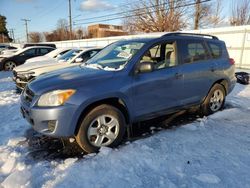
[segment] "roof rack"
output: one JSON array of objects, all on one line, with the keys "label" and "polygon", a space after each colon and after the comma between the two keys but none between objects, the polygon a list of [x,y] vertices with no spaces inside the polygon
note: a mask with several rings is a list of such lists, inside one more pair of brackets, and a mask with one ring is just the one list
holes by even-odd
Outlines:
[{"label": "roof rack", "polygon": [[160,36],[162,37],[171,36],[182,36],[180,35],[187,36],[195,36],[206,37],[210,37],[215,40],[219,40],[218,37],[212,35],[206,34],[191,33],[177,32],[171,32],[173,33],[168,33],[164,35]]}]

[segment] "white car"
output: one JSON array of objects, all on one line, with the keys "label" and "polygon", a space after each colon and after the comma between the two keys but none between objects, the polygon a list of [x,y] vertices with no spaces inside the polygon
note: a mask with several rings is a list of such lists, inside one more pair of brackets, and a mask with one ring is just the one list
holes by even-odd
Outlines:
[{"label": "white car", "polygon": [[24,64],[15,68],[13,71],[13,79],[16,83],[16,87],[21,90],[25,87],[27,83],[35,78],[40,75],[60,69],[75,66],[77,66],[85,62],[91,58],[98,52],[102,49],[100,48],[79,48],[77,49],[73,49],[69,51],[60,57],[57,63],[53,62],[47,62],[43,63],[37,62],[32,63]]},{"label": "white car", "polygon": [[29,60],[26,60],[24,64],[37,62],[44,63],[45,61],[48,62],[46,61],[56,62],[58,58],[64,54],[72,49],[73,48],[60,48],[56,49],[43,56],[40,56],[28,59]]},{"label": "white car", "polygon": [[7,55],[11,55],[15,53],[22,48],[17,49],[19,48],[15,49],[6,49],[1,51],[1,53],[0,57],[3,56]]}]

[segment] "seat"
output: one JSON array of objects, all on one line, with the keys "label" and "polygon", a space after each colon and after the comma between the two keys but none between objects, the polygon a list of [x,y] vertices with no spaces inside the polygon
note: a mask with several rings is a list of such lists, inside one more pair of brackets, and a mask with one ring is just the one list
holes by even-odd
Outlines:
[{"label": "seat", "polygon": [[144,55],[141,60],[141,62],[153,62],[153,59],[152,59],[150,51],[147,51]]},{"label": "seat", "polygon": [[169,58],[169,67],[176,66],[176,58],[174,50],[173,52],[172,50]]}]

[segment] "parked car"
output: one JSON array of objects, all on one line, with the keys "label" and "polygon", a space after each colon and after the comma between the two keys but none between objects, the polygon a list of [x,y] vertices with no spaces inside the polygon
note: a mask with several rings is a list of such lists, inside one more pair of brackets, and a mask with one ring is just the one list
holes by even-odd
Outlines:
[{"label": "parked car", "polygon": [[231,92],[235,85],[236,81],[234,74],[235,67],[234,60],[230,59],[224,42],[214,36],[182,33],[170,33],[158,38],[148,38],[119,41],[108,46],[88,61],[87,65],[72,67],[41,76],[28,84],[21,96],[21,111],[23,115],[36,131],[51,137],[74,137],[81,148],[88,153],[98,151],[101,146],[113,147],[120,143],[127,127],[133,123],[142,121],[193,107],[199,107],[201,114],[208,115],[222,109],[224,104],[226,95]]},{"label": "parked car", "polygon": [[1,51],[0,56],[0,57],[4,57],[6,55],[11,55],[15,53],[19,50],[21,50],[17,48],[15,49],[6,49]]},{"label": "parked car", "polygon": [[5,44],[0,44],[0,52],[2,52],[4,50],[11,50],[18,49],[16,47]]},{"label": "parked car", "polygon": [[80,49],[73,49],[69,51],[57,59],[58,60],[43,62],[45,63],[36,62],[32,63],[24,64],[15,68],[13,71],[13,80],[15,81],[16,85],[16,86],[19,90],[23,90],[23,89],[29,81],[35,78],[40,75],[60,69],[68,67],[77,66],[85,62],[91,58],[98,52],[102,49],[100,48],[84,48]]},{"label": "parked car", "polygon": [[62,55],[71,50],[73,49],[71,48],[60,48],[56,49],[48,53],[43,56],[39,56],[37,57],[31,58],[25,61],[25,63],[41,62],[39,63],[41,63],[49,61],[53,61],[53,62],[57,60],[57,58],[58,58]]},{"label": "parked car", "polygon": [[27,43],[23,45],[23,49],[24,48],[35,46],[45,46],[49,47],[56,48],[56,45],[52,43]]},{"label": "parked car", "polygon": [[28,59],[33,57],[45,55],[46,54],[55,49],[51,47],[46,47],[36,46],[34,47],[28,47],[21,50],[17,52],[10,56],[4,57],[0,59],[0,70],[7,70],[5,71],[12,70],[17,66],[22,64]]}]

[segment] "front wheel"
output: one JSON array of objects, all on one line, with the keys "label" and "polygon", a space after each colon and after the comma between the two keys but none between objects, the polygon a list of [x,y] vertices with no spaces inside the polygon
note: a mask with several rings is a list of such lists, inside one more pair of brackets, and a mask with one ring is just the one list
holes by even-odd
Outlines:
[{"label": "front wheel", "polygon": [[205,100],[201,106],[201,109],[202,115],[206,115],[206,116],[214,113],[222,109],[224,105],[225,101],[225,91],[224,87],[220,84],[215,84],[210,90]]},{"label": "front wheel", "polygon": [[126,123],[123,114],[118,109],[112,106],[108,105],[100,105],[89,112],[85,117],[80,124],[79,130],[76,136],[76,140],[82,149],[88,153],[97,152],[101,146],[112,147],[117,146],[121,141],[124,135]]},{"label": "front wheel", "polygon": [[16,63],[12,61],[7,61],[4,65],[4,70],[7,71],[11,71],[16,67]]}]

